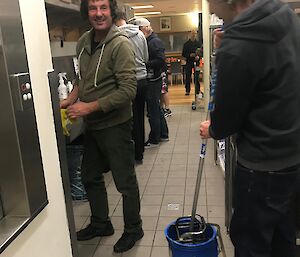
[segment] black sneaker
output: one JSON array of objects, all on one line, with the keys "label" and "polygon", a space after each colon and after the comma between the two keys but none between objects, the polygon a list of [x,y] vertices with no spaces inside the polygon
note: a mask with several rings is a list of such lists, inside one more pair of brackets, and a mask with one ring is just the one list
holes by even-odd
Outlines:
[{"label": "black sneaker", "polygon": [[114,252],[119,253],[125,252],[126,251],[132,248],[138,240],[140,240],[144,235],[144,233],[142,229],[141,228],[139,232],[133,233],[124,232],[121,237],[114,246]]},{"label": "black sneaker", "polygon": [[85,228],[77,232],[77,240],[79,241],[83,241],[92,239],[95,237],[105,236],[109,236],[114,234],[114,229],[110,221],[108,221],[104,226],[103,224],[103,228],[94,227],[92,224],[90,224]]},{"label": "black sneaker", "polygon": [[185,93],[186,97],[187,96],[191,94],[188,92]]}]

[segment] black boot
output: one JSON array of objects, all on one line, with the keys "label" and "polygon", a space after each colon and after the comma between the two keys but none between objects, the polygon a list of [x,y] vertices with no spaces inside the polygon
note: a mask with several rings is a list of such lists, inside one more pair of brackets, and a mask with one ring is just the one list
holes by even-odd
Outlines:
[{"label": "black boot", "polygon": [[110,221],[108,221],[102,225],[104,226],[102,227],[96,227],[91,224],[90,224],[85,228],[77,232],[77,239],[78,241],[82,241],[89,240],[95,237],[104,236],[109,236],[114,234],[114,229]]},{"label": "black boot", "polygon": [[138,240],[140,240],[144,235],[144,233],[142,229],[141,228],[138,232],[132,233],[124,232],[121,237],[114,246],[114,252],[119,253],[125,252],[126,251],[132,248]]}]

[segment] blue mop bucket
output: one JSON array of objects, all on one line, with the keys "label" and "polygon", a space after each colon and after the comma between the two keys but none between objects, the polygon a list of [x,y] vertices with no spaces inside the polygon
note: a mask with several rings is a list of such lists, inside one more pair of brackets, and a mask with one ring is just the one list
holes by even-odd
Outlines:
[{"label": "blue mop bucket", "polygon": [[[175,224],[176,220],[174,222],[170,223],[165,230],[165,235],[167,239],[169,244],[169,248],[171,249],[172,253],[172,257],[217,257],[219,252],[218,249],[217,236],[217,232],[216,228],[209,224],[206,224],[207,226],[205,231],[205,235],[208,240],[204,242],[196,243],[182,243],[178,242]],[[190,223],[191,218],[187,218],[186,221]],[[189,229],[187,228],[187,231],[181,231],[184,232],[188,232]]]}]

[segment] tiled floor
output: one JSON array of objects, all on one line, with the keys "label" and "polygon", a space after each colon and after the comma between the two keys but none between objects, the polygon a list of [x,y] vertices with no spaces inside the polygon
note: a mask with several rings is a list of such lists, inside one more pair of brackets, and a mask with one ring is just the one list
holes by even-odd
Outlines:
[{"label": "tiled floor", "polygon": [[[201,110],[192,111],[190,105],[172,107],[173,115],[168,118],[170,141],[162,144],[157,148],[146,150],[143,165],[137,166],[136,172],[139,183],[141,196],[141,212],[145,236],[138,242],[134,248],[123,254],[113,254],[113,246],[122,233],[123,227],[121,195],[116,190],[110,173],[106,174],[107,189],[109,197],[110,214],[116,233],[111,237],[99,238],[79,243],[80,257],[108,257],[112,256],[133,257],[169,257],[170,255],[167,241],[164,234],[164,230],[169,223],[184,215],[191,215],[195,183],[198,169],[199,155],[199,148],[201,141],[199,134],[199,123],[205,116]],[[226,236],[224,222],[225,218],[224,197],[224,176],[220,168],[214,164],[213,143],[210,139],[208,145],[201,185],[197,211],[209,222],[218,223],[221,227],[227,257],[233,257],[233,247],[227,234]],[[74,207],[76,230],[85,227],[89,222],[90,207],[87,202],[75,202]]]}]

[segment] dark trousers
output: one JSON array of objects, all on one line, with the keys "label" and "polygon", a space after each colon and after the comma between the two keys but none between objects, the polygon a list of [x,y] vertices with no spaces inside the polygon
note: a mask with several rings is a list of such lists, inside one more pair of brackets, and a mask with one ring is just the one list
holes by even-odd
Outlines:
[{"label": "dark trousers", "polygon": [[135,98],[133,102],[133,137],[135,145],[135,160],[143,160],[144,147],[145,137],[145,108],[146,98],[147,88],[146,79],[142,79],[137,81],[137,93]]},{"label": "dark trousers", "polygon": [[[191,88],[190,83],[191,85],[192,72],[193,66],[194,68],[194,63],[189,63],[189,61],[186,65],[185,70],[186,79],[185,80],[185,88],[187,93],[190,93]],[[199,83],[200,75],[200,71],[194,71],[194,75],[195,93],[198,94],[199,94],[200,90],[200,81]]]},{"label": "dark trousers", "polygon": [[231,223],[230,232],[231,239],[235,248],[235,257],[295,257],[296,243],[295,218],[291,210],[291,203],[296,193],[296,189],[300,186],[300,170],[299,166],[284,171],[276,172],[263,172],[250,170],[238,164],[235,173],[234,188],[234,212]]},{"label": "dark trousers", "polygon": [[147,81],[147,95],[146,97],[147,109],[149,117],[150,130],[149,137],[149,142],[154,144],[158,144],[162,135],[162,131],[164,137],[167,132],[167,124],[164,117],[161,112],[160,105],[160,100],[162,84],[162,81],[163,80],[159,79],[155,81]]},{"label": "dark trousers", "polygon": [[87,192],[92,214],[91,219],[91,223],[97,227],[101,227],[109,218],[109,214],[107,194],[104,180],[103,173],[111,170],[112,174],[117,190],[122,194],[123,200],[123,213],[125,229],[129,233],[138,231],[141,227],[142,223],[140,215],[140,198],[138,185],[134,168],[134,147],[132,137],[132,120],[126,122],[106,129],[94,131],[87,130],[85,136],[84,149],[84,153],[82,165],[82,180]]}]

